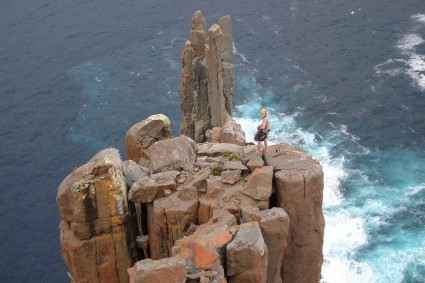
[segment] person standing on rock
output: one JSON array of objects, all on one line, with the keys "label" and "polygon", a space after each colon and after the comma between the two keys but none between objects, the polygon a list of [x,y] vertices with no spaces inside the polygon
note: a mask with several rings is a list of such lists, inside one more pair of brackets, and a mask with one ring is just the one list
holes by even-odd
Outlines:
[{"label": "person standing on rock", "polygon": [[270,130],[270,121],[268,117],[267,116],[267,110],[262,108],[261,113],[262,119],[262,123],[256,128],[258,129],[257,133],[254,138],[257,142],[257,154],[260,155],[261,153],[261,142],[264,142],[264,150],[267,154],[268,150],[267,138]]}]

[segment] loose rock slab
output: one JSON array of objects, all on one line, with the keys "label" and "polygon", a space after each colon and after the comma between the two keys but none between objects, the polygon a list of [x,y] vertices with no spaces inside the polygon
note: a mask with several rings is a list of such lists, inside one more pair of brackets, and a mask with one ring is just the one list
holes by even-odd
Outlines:
[{"label": "loose rock slab", "polygon": [[151,177],[147,176],[139,180],[133,184],[128,195],[129,200],[135,203],[144,203],[151,202],[155,199],[163,197],[166,193],[167,190],[174,191],[177,186],[176,178],[181,173],[178,171],[168,171],[163,173],[153,174]]},{"label": "loose rock slab", "polygon": [[267,274],[268,250],[263,238],[258,222],[250,222],[241,224],[234,240],[227,246],[226,251],[227,275],[230,276],[230,281],[233,282],[259,282],[257,283],[266,282]]},{"label": "loose rock slab", "polygon": [[169,139],[157,142],[149,148],[149,167],[152,174],[168,171],[181,171],[183,170],[188,171],[192,167],[196,160],[196,149],[197,145],[193,140],[185,136],[182,136],[171,139]]}]

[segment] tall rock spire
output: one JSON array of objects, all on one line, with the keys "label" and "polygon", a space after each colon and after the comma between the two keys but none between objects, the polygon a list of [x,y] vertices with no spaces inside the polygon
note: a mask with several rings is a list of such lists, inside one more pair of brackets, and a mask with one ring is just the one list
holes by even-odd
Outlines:
[{"label": "tall rock spire", "polygon": [[[190,33],[190,38],[186,43],[182,53],[182,82],[180,90],[181,103],[181,107],[183,111],[183,118],[180,128],[180,133],[193,139],[197,142],[203,142],[207,140],[207,132],[214,127],[222,127],[230,121],[240,128],[231,118],[232,114],[232,99],[234,86],[233,46],[231,20],[230,16],[224,16],[219,19],[217,24],[213,24],[208,30],[208,40],[207,42],[206,22],[201,12],[197,10],[192,18],[192,27]],[[245,138],[242,130],[238,132],[244,136],[238,139],[240,143]]]}]

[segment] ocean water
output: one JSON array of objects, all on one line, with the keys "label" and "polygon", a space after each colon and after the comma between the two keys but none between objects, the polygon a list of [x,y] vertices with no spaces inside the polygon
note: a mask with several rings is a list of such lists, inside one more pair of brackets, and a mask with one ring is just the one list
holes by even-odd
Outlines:
[{"label": "ocean water", "polygon": [[234,115],[251,141],[260,118],[259,109],[269,109],[272,124],[271,143],[286,142],[304,148],[322,164],[325,173],[324,212],[326,220],[322,282],[425,282],[425,13],[424,1],[347,1],[304,0],[280,1],[275,0],[255,1],[134,1],[23,1],[1,1],[0,8],[2,43],[0,47],[0,198],[0,277],[2,282],[68,282],[67,269],[60,256],[58,211],[55,201],[58,185],[72,169],[81,165],[98,151],[107,147],[117,147],[125,159],[124,135],[131,126],[153,114],[163,113],[171,119],[175,137],[182,117],[179,101],[180,74],[181,70],[180,55],[189,32],[191,15],[201,9],[210,27],[222,14],[232,16],[236,85],[234,99]]}]

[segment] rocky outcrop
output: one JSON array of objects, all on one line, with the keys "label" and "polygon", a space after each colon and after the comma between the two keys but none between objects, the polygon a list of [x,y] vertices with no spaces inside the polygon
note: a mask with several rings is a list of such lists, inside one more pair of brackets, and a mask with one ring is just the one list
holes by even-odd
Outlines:
[{"label": "rocky outcrop", "polygon": [[84,165],[76,169],[64,179],[58,190],[57,201],[61,219],[60,229],[61,249],[61,255],[69,267],[71,282],[127,282],[129,277],[126,270],[133,264],[136,258],[136,250],[134,242],[133,230],[129,224],[130,215],[127,203],[127,184],[122,171],[122,161],[117,149],[107,149],[98,153]]},{"label": "rocky outcrop", "polygon": [[[192,27],[190,33],[190,38],[186,43],[182,55],[182,82],[180,90],[181,104],[183,112],[183,117],[180,127],[180,133],[189,137],[198,142],[203,142],[207,140],[245,145],[245,136],[240,125],[232,119],[232,101],[234,86],[233,46],[231,21],[230,16],[222,17],[206,31],[206,22],[201,12],[197,11],[192,18]],[[214,127],[218,127],[219,138],[216,136],[217,130],[210,132]]]},{"label": "rocky outcrop", "polygon": [[180,137],[172,138],[170,120],[163,114],[154,115],[131,127],[127,132],[125,139],[128,160],[123,161],[116,148],[101,151],[85,164],[71,172],[59,186],[57,200],[61,217],[60,231],[62,256],[68,266],[71,282],[254,282],[274,283],[289,282],[319,282],[323,256],[322,252],[324,224],[322,209],[323,187],[323,172],[319,163],[301,149],[285,144],[272,145],[264,156],[256,155],[256,145],[246,145],[244,135],[238,124],[231,119],[233,87],[232,43],[230,17],[222,17],[208,31],[208,45],[205,18],[198,12],[192,17],[192,28],[182,56],[183,67],[181,93],[181,103],[184,114]]},{"label": "rocky outcrop", "polygon": [[[61,242],[62,254],[70,269],[70,274],[75,282],[102,282],[111,277],[111,273],[118,274],[117,282],[154,282],[156,276],[162,276],[171,282],[201,282],[213,278],[214,282],[318,282],[323,258],[322,252],[324,221],[322,211],[323,173],[320,164],[301,149],[285,144],[272,145],[263,157],[255,155],[255,146],[240,146],[235,144],[217,143],[196,144],[188,137],[182,136],[156,142],[146,149],[149,170],[127,160],[123,162],[115,149],[102,150],[91,160],[68,176],[60,187],[57,200],[61,213]],[[139,233],[147,243],[135,266],[134,240],[137,232],[129,224],[130,214],[126,199],[143,208],[137,211],[140,226]],[[276,203],[277,207],[272,208],[270,203]],[[128,275],[122,275],[127,268]]]},{"label": "rocky outcrop", "polygon": [[273,166],[275,173],[276,191],[276,195],[278,206],[284,208],[290,219],[290,225],[289,234],[286,239],[288,247],[285,250],[281,273],[283,282],[319,282],[323,255],[324,219],[322,207],[324,179],[322,168],[318,162],[301,149],[285,144],[270,146],[269,151],[265,156],[265,161],[267,165]]}]

